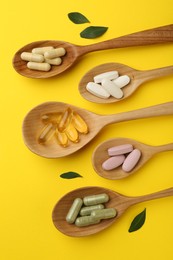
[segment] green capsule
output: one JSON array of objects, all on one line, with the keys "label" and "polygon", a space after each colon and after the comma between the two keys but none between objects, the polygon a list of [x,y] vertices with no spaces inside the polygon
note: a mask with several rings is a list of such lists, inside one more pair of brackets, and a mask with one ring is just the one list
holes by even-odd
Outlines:
[{"label": "green capsule", "polygon": [[100,219],[96,219],[91,216],[81,216],[83,217],[78,217],[75,222],[75,225],[79,227],[82,227],[94,224],[96,224],[100,222]]},{"label": "green capsule", "polygon": [[86,207],[82,207],[80,211],[80,215],[83,216],[90,215],[92,211],[97,210],[103,209],[104,207],[104,205],[102,204],[97,204],[99,205],[95,205]]},{"label": "green capsule", "polygon": [[109,196],[107,194],[103,193],[104,194],[93,195],[84,197],[84,198],[83,200],[85,205],[88,206],[94,205],[107,202],[109,200]]},{"label": "green capsule", "polygon": [[73,202],[72,206],[71,207],[68,212],[67,216],[66,217],[66,221],[71,224],[74,223],[78,215],[83,204],[83,200],[80,198],[76,198]]},{"label": "green capsule", "polygon": [[99,220],[103,219],[106,219],[115,217],[117,215],[117,211],[113,208],[105,208],[107,209],[95,210],[91,212],[91,216],[95,218],[96,219],[101,219]]}]

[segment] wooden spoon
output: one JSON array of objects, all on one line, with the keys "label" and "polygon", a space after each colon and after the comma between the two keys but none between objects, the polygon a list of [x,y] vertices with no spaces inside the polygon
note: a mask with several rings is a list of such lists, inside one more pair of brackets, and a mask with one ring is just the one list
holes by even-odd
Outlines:
[{"label": "wooden spoon", "polygon": [[[117,63],[107,63],[95,67],[86,73],[82,78],[79,84],[79,91],[80,93],[86,100],[97,103],[112,103],[120,101],[125,99],[134,93],[142,83],[158,78],[172,74],[173,74],[173,66],[164,67],[151,70],[142,71],[136,70],[125,65]],[[86,90],[86,86],[88,82],[93,82],[93,77],[97,75],[106,72],[111,71],[115,70],[119,72],[119,75],[128,75],[131,79],[129,84],[123,88],[123,96],[121,99],[117,99],[113,97],[111,97],[107,99],[100,98],[92,94]]]},{"label": "wooden spoon", "polygon": [[[48,78],[59,74],[70,68],[73,64],[77,62],[80,57],[90,52],[103,50],[117,48],[136,46],[141,46],[145,45],[158,44],[164,43],[173,42],[173,24],[164,26],[143,31],[139,32],[113,39],[98,43],[85,46],[80,46],[72,44],[67,42],[61,41],[54,41],[49,40],[45,41],[39,41],[30,43],[18,50],[14,56],[13,61],[13,66],[16,71],[20,74],[27,77],[32,78]],[[31,52],[33,48],[39,47],[43,47],[45,46],[52,46],[56,48],[61,47],[66,48],[66,54],[63,58],[63,63],[59,66],[52,66],[52,69],[48,72],[36,71],[28,69],[25,61],[21,60],[20,56],[22,52]]]},{"label": "wooden spoon", "polygon": [[[169,151],[173,150],[173,143],[157,146],[153,146],[142,143],[132,139],[126,138],[116,138],[114,139],[110,139],[104,142],[97,146],[93,153],[92,158],[92,163],[95,170],[100,176],[109,179],[113,180],[125,178],[132,174],[138,170],[150,159],[157,153],[167,151]],[[121,166],[113,170],[109,171],[107,171],[102,168],[102,163],[109,158],[108,152],[108,148],[115,146],[123,145],[124,144],[132,144],[135,150],[135,148],[136,148],[140,150],[142,155],[138,163],[134,168],[132,171],[128,172],[123,171]]]},{"label": "wooden spoon", "polygon": [[[79,237],[86,236],[97,233],[105,229],[119,219],[122,215],[129,207],[138,203],[159,198],[161,198],[173,195],[173,188],[166,189],[161,191],[146,195],[134,197],[129,197],[108,189],[100,187],[84,187],[72,191],[68,193],[59,200],[55,206],[53,210],[52,215],[53,222],[55,226],[58,230],[66,235],[75,237]],[[65,219],[68,211],[71,206],[74,199],[77,198],[83,198],[86,196],[100,194],[105,193],[111,198],[105,205],[106,208],[115,208],[117,211],[117,216],[114,218],[103,220],[98,224],[96,224],[84,227],[78,227],[73,224],[68,224]]]},{"label": "wooden spoon", "polygon": [[[81,108],[68,104],[60,102],[46,102],[39,105],[32,109],[26,116],[23,123],[23,137],[25,143],[31,151],[41,156],[49,158],[56,158],[66,156],[75,152],[80,149],[92,140],[101,130],[105,126],[109,124],[121,122],[129,120],[151,117],[166,115],[173,115],[173,102],[170,102],[157,105],[132,111],[115,114],[109,115],[99,115]],[[57,144],[57,143],[54,137],[47,143],[41,145],[38,141],[38,137],[44,125],[41,119],[42,116],[48,113],[63,112],[69,107],[77,112],[85,121],[89,128],[89,134],[80,134],[80,141],[77,143],[72,143],[67,147],[64,148]]]}]

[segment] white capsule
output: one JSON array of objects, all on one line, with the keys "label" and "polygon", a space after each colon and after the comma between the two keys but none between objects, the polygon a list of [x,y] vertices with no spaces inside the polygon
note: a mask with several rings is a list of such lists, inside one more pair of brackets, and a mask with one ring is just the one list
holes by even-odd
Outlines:
[{"label": "white capsule", "polygon": [[36,54],[28,52],[22,52],[21,55],[21,59],[27,61],[31,61],[40,63],[44,61],[44,56],[39,54]]},{"label": "white capsule", "polygon": [[45,55],[44,54],[45,52],[50,50],[55,49],[51,46],[46,46],[48,47],[41,47],[32,49],[32,53],[39,54]]},{"label": "white capsule", "polygon": [[45,59],[45,63],[46,62],[52,65],[60,65],[62,62],[62,60],[59,56],[58,58],[50,59]]},{"label": "white capsule", "polygon": [[34,70],[45,71],[49,71],[51,69],[51,65],[47,63],[42,63],[32,62],[28,62],[27,65],[28,68]]},{"label": "white capsule", "polygon": [[61,47],[62,48],[58,48],[48,51],[47,50],[44,54],[44,57],[47,59],[51,59],[63,56],[65,55],[66,51],[65,49]]},{"label": "white capsule", "polygon": [[117,71],[111,71],[103,73],[102,73],[95,76],[94,77],[94,82],[97,83],[102,83],[100,82],[104,79],[108,79],[111,80],[116,79],[119,75]]},{"label": "white capsule", "polygon": [[127,75],[121,75],[123,76],[119,76],[116,80],[115,78],[113,81],[116,85],[117,86],[120,88],[122,88],[127,85],[128,85],[130,81],[130,77]]},{"label": "white capsule", "polygon": [[110,97],[110,95],[102,86],[98,84],[93,82],[88,82],[90,83],[87,83],[86,87],[87,91],[96,96],[100,98],[106,99]]},{"label": "white capsule", "polygon": [[118,99],[121,99],[123,96],[123,90],[122,92],[121,88],[117,87],[111,80],[107,79],[103,79],[101,85],[102,83],[102,87],[112,96]]}]

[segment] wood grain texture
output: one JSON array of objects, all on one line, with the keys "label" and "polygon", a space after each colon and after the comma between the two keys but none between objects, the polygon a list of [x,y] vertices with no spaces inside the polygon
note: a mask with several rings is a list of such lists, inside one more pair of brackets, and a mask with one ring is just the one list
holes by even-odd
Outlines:
[{"label": "wood grain texture", "polygon": [[[113,180],[125,178],[133,174],[139,170],[146,162],[152,158],[155,154],[160,152],[173,150],[173,143],[157,146],[153,146],[145,144],[129,138],[113,138],[115,139],[110,139],[98,145],[95,149],[92,156],[92,162],[94,169],[100,176],[104,178]],[[122,170],[122,165],[117,168],[113,170],[109,171],[104,170],[102,167],[103,162],[109,158],[108,151],[108,149],[115,146],[123,145],[126,144],[132,144],[134,149],[139,149],[141,152],[141,157],[137,164],[133,170],[129,172],[126,172]]]},{"label": "wood grain texture", "polygon": [[[120,101],[125,99],[132,95],[143,83],[160,77],[167,76],[171,74],[173,74],[173,66],[164,67],[151,70],[140,71],[119,63],[106,63],[95,67],[89,71],[81,78],[78,88],[80,93],[82,97],[89,101],[96,103],[111,103],[120,102]],[[113,97],[111,97],[107,99],[100,98],[92,94],[86,90],[86,86],[88,82],[93,82],[93,79],[96,75],[114,70],[119,72],[119,76],[126,75],[130,76],[130,82],[127,86],[123,87],[123,96],[121,99],[117,99]]]},{"label": "wood grain texture", "polygon": [[[16,71],[23,76],[34,78],[47,78],[55,76],[63,72],[68,69],[78,61],[81,56],[90,52],[109,49],[118,48],[137,46],[149,45],[154,44],[160,44],[173,42],[173,24],[168,25],[135,33],[98,43],[85,46],[80,46],[66,42],[62,41],[49,40],[33,42],[24,46],[15,53],[13,60],[13,66]],[[66,54],[63,58],[63,63],[59,66],[52,66],[51,70],[47,72],[40,71],[36,71],[28,69],[26,65],[26,62],[21,60],[20,56],[22,52],[26,51],[27,52],[31,52],[33,48],[42,47],[46,46],[52,46],[56,48],[62,47],[66,49]]]},{"label": "wood grain texture", "polygon": [[[113,123],[117,123],[125,121],[138,119],[158,116],[169,115],[173,115],[173,102],[165,103],[149,107],[121,113],[109,115],[99,115],[84,109],[68,104],[61,102],[47,102],[39,105],[34,108],[30,111],[28,113],[24,119],[22,128],[23,134],[23,138],[26,145],[30,150],[38,155],[48,158],[56,158],[66,156],[71,154],[77,151],[83,147],[93,139],[105,126]],[[85,135],[80,135],[80,141],[77,143],[72,143],[68,146],[64,148],[59,145],[58,144],[54,137],[48,142],[44,144],[39,144],[38,139],[39,135],[44,125],[41,119],[42,116],[47,113],[63,112],[69,107],[79,114],[84,120],[88,126],[89,130],[89,133]]]},{"label": "wood grain texture", "polygon": [[[91,235],[99,232],[107,228],[119,219],[128,208],[133,205],[142,202],[159,198],[161,198],[173,195],[173,188],[171,188],[150,194],[145,195],[136,197],[132,197],[126,196],[114,191],[102,187],[98,187],[92,186],[94,187],[85,187],[74,190],[70,192],[65,195],[58,201],[53,210],[52,215],[52,219],[55,226],[59,231],[66,235],[75,237],[79,237]],[[105,193],[110,197],[109,202],[105,203],[105,207],[110,208],[115,208],[117,211],[117,216],[114,218],[103,220],[100,223],[85,227],[78,227],[73,224],[68,224],[66,221],[66,217],[67,213],[73,202],[75,198],[83,198],[86,196],[100,194]]]}]

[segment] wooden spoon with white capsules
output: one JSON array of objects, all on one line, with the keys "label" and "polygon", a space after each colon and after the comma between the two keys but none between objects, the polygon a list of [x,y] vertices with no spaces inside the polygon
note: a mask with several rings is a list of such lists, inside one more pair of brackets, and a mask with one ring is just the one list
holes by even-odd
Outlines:
[{"label": "wooden spoon with white capsules", "polygon": [[[167,76],[173,74],[173,66],[170,66],[166,67],[143,71],[137,70],[123,64],[117,63],[107,63],[95,67],[89,71],[84,75],[80,81],[78,89],[82,97],[89,101],[96,103],[112,103],[120,101],[125,99],[132,95],[139,87],[139,86],[148,81],[165,76]],[[118,71],[119,75],[120,76],[125,75],[129,76],[130,80],[130,81],[126,86],[122,88],[123,93],[123,97],[119,99],[116,98],[111,96],[108,98],[101,98],[90,93],[86,88],[87,83],[91,82],[95,82],[93,81],[94,76],[110,71]]]},{"label": "wooden spoon with white capsules", "polygon": [[[80,46],[69,43],[68,42],[52,40],[41,41],[33,42],[24,46],[15,53],[13,60],[13,66],[16,71],[23,76],[31,78],[48,78],[59,74],[65,71],[74,65],[78,61],[80,57],[87,53],[97,51],[118,48],[137,46],[142,46],[147,45],[168,43],[173,42],[173,24],[160,27],[146,30],[119,37],[117,38],[101,42],[84,46]],[[28,63],[24,61],[20,57],[22,52],[31,52],[33,48],[43,47],[47,46],[52,46],[55,48],[63,47],[66,51],[66,55],[62,57],[63,61],[61,65],[57,66],[52,66],[51,70],[46,72],[28,69],[26,65]]]},{"label": "wooden spoon with white capsules", "polygon": [[[162,198],[173,195],[173,188],[171,188],[160,191],[150,194],[140,196],[132,197],[126,196],[119,193],[106,188],[92,186],[94,187],[85,187],[74,190],[70,192],[65,195],[58,201],[53,210],[52,215],[53,222],[56,228],[61,232],[66,235],[74,237],[79,237],[91,235],[99,232],[107,228],[119,219],[127,209],[131,206],[141,202]],[[105,205],[106,208],[115,208],[117,211],[117,216],[109,219],[101,220],[100,223],[83,227],[78,227],[74,224],[70,224],[66,222],[66,216],[75,198],[83,198],[86,196],[101,194],[106,193],[110,199]]]},{"label": "wooden spoon with white capsules", "polygon": [[[163,145],[155,146],[148,145],[129,138],[113,138],[115,139],[110,139],[102,143],[96,147],[93,153],[92,157],[92,161],[93,167],[98,174],[102,177],[113,180],[125,178],[133,174],[137,171],[149,160],[156,154],[161,152],[168,151],[172,151],[173,149],[173,143]],[[141,156],[137,164],[130,172],[126,172],[122,170],[122,165],[112,170],[107,171],[103,169],[102,165],[104,161],[111,157],[108,154],[108,149],[115,146],[123,145],[125,144],[130,144],[132,145],[134,149],[139,149],[141,152]]]},{"label": "wooden spoon with white capsules", "polygon": [[[158,116],[169,115],[173,115],[173,102],[169,102],[157,105],[126,112],[108,115],[100,115],[78,107],[68,104],[60,102],[47,102],[39,105],[32,109],[26,116],[23,122],[23,135],[24,141],[27,147],[33,152],[41,156],[49,158],[56,158],[66,156],[73,153],[77,151],[83,147],[93,139],[105,126],[113,123],[117,123],[125,121],[138,119]],[[63,147],[58,144],[55,137],[50,139],[50,141],[43,144],[39,143],[38,140],[40,133],[43,129],[44,125],[41,119],[44,114],[51,113],[64,112],[67,108],[71,108],[71,110],[79,114],[87,124],[89,131],[87,134],[80,134],[79,142],[75,143],[69,142],[69,145],[67,147]]]}]

